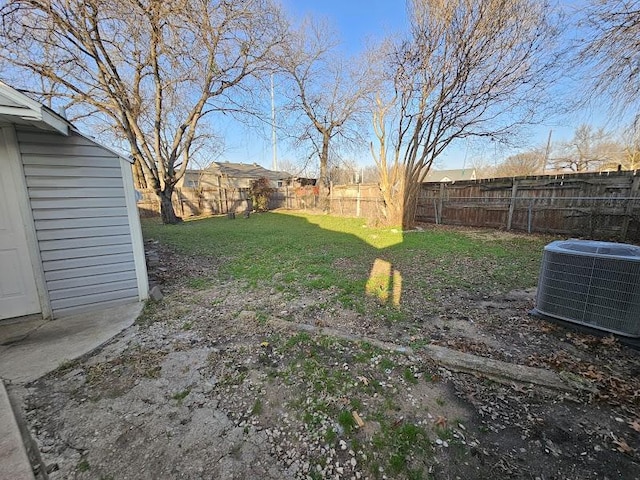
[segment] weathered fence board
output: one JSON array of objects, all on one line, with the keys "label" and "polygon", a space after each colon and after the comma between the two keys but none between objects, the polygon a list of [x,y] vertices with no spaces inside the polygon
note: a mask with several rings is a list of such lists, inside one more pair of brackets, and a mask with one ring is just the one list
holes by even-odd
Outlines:
[{"label": "weathered fence board", "polygon": [[640,172],[616,172],[607,174],[592,173],[494,179],[458,182],[451,184],[424,184],[421,191],[416,217],[418,221],[447,224],[510,229],[522,231],[561,234],[605,239],[640,240]]}]

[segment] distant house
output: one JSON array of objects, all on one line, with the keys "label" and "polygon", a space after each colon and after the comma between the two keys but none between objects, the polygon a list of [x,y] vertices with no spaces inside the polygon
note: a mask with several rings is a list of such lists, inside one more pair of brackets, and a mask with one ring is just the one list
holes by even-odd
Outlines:
[{"label": "distant house", "polygon": [[477,180],[476,170],[473,167],[468,169],[435,170],[430,170],[425,178],[424,183],[433,182],[439,183],[442,182],[454,182],[470,180]]},{"label": "distant house", "polygon": [[242,189],[251,187],[252,182],[263,177],[269,179],[273,188],[292,185],[294,181],[294,177],[290,174],[286,172],[269,170],[255,163],[251,164],[224,162],[214,162],[203,170],[187,170],[183,178],[178,182],[177,187],[200,188],[215,188]]}]

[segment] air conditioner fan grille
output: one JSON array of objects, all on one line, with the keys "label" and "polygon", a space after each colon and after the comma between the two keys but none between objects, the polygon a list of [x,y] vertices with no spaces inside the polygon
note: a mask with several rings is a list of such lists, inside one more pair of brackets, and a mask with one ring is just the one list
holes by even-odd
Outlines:
[{"label": "air conditioner fan grille", "polygon": [[545,247],[538,289],[536,308],[542,314],[629,336],[640,337],[640,262],[608,256],[593,256]]}]

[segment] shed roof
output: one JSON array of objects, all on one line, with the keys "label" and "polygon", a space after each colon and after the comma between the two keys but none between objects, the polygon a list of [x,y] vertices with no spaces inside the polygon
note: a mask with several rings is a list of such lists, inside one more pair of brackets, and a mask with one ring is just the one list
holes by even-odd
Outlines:
[{"label": "shed roof", "polygon": [[42,130],[56,132],[68,136],[70,131],[73,131],[97,145],[109,151],[118,157],[122,158],[133,164],[133,160],[112,148],[101,143],[77,130],[68,120],[42,104],[19,91],[0,81],[0,124],[5,123],[35,127]]},{"label": "shed roof", "polygon": [[0,81],[0,123],[8,123],[33,126],[46,130],[55,131],[67,135],[71,125],[68,121],[45,106],[17,90]]}]

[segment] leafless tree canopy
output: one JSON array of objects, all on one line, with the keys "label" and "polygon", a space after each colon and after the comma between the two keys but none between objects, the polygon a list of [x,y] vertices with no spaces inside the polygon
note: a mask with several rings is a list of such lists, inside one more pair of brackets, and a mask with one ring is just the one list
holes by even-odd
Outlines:
[{"label": "leafless tree canopy", "polygon": [[[2,6],[1,57],[23,71],[41,79],[42,94],[66,99],[77,115],[96,115],[113,126],[128,143],[133,157],[144,176],[144,180],[160,197],[164,222],[177,222],[170,200],[174,185],[183,174],[199,138],[203,133],[199,128],[200,120],[210,112],[224,109],[236,101],[248,80],[270,64],[272,49],[283,41],[285,34],[279,10],[268,0],[16,0]],[[36,82],[22,86],[33,90]]]},{"label": "leafless tree canopy", "polygon": [[640,0],[592,0],[584,10],[579,26],[586,36],[579,44],[577,59],[582,68],[585,79],[589,85],[585,90],[589,97],[596,95],[605,94],[614,101],[611,105],[622,109],[638,107],[638,91],[640,87]]},{"label": "leafless tree canopy", "polygon": [[492,175],[496,177],[510,177],[525,176],[541,174],[544,170],[545,156],[545,152],[541,150],[530,150],[532,151],[523,152],[510,156],[501,163],[497,165]]},{"label": "leafless tree canopy", "polygon": [[576,129],[572,138],[558,145],[551,160],[551,166],[554,170],[580,172],[597,171],[603,168],[611,168],[615,169],[623,154],[623,146],[613,140],[610,134],[601,128],[595,128],[586,124],[582,124]]},{"label": "leafless tree canopy", "polygon": [[365,108],[364,98],[371,89],[372,81],[372,65],[360,59],[347,58],[338,52],[336,38],[328,24],[307,19],[293,32],[291,41],[284,47],[280,64],[288,86],[285,93],[288,98],[287,110],[294,120],[290,125],[298,143],[310,144],[313,152],[319,160],[319,183],[324,189],[328,188],[330,179],[329,169],[330,153],[334,152],[337,144],[343,145],[359,140],[359,129]]},{"label": "leafless tree canopy", "polygon": [[622,133],[620,144],[622,148],[622,154],[619,163],[623,170],[636,170],[640,169],[640,126],[637,121],[625,129]]},{"label": "leafless tree canopy", "polygon": [[[454,140],[472,136],[508,141],[518,127],[536,121],[543,112],[546,100],[544,93],[556,70],[553,43],[555,35],[552,12],[545,2],[530,0],[487,0],[480,2],[472,0],[411,0],[408,4],[412,32],[408,38],[395,44],[388,58],[390,93],[379,97],[374,118],[375,129],[380,145],[373,153],[382,175],[382,187],[390,218],[401,214],[404,227],[412,225],[419,186],[434,161]],[[396,224],[401,219],[391,218]]]}]

